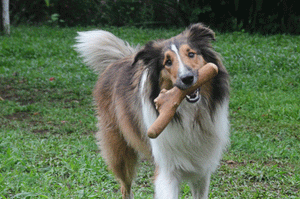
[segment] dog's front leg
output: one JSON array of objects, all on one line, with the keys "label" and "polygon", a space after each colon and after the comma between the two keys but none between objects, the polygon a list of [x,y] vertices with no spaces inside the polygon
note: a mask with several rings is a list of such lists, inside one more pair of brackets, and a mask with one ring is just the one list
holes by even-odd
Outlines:
[{"label": "dog's front leg", "polygon": [[209,189],[210,179],[211,175],[209,171],[205,176],[202,176],[198,178],[191,180],[189,183],[192,193],[193,199],[207,199],[208,197],[208,193]]},{"label": "dog's front leg", "polygon": [[159,169],[159,171],[156,175],[155,182],[155,199],[178,199],[179,195],[179,186],[180,182],[179,181],[170,171],[163,169]]}]

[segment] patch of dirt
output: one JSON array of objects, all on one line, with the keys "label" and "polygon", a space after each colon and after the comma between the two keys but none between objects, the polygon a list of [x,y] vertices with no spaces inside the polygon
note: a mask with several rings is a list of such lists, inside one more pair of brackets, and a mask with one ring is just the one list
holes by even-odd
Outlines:
[{"label": "patch of dirt", "polygon": [[28,132],[30,131],[30,132],[38,134],[45,134],[51,131],[49,130],[44,128],[44,122],[42,121],[43,119],[42,117],[34,113],[28,112],[17,112],[9,115],[5,115],[0,117],[0,126],[2,126],[12,128],[21,128]]},{"label": "patch of dirt", "polygon": [[[47,133],[54,134],[71,134],[76,131],[75,130],[74,126],[78,125],[75,122],[71,123],[67,122],[69,121],[62,121],[58,122],[46,121],[43,117],[43,116],[38,113],[24,112],[17,112],[9,115],[0,115],[0,127],[3,127],[12,129],[16,128],[20,128],[27,132],[29,132],[40,135],[47,134]],[[93,134],[95,132],[86,131],[81,133],[87,135],[92,133]]]},{"label": "patch of dirt", "polygon": [[0,96],[3,100],[16,101],[20,103],[22,105],[26,105],[35,103],[34,97],[38,94],[34,92],[30,92],[30,90],[27,84],[27,79],[25,78],[21,78],[15,77],[13,78],[0,78]]},{"label": "patch of dirt", "polygon": [[41,117],[38,116],[33,113],[29,112],[18,112],[8,115],[4,115],[0,117],[0,126],[11,126],[13,127],[16,123],[11,122],[13,121],[20,122],[23,124],[31,126],[36,126],[41,123]]},{"label": "patch of dirt", "polygon": [[[3,78],[0,77],[0,96],[3,100],[14,101],[18,102],[22,105],[27,105],[39,102],[43,100],[51,103],[62,102],[66,103],[71,105],[67,105],[67,109],[73,107],[80,103],[81,100],[84,99],[82,95],[77,97],[72,91],[66,91],[48,88],[49,85],[44,85],[40,88],[35,88],[36,85],[29,85],[26,78],[17,77]],[[65,96],[70,96],[68,97]]]},{"label": "patch of dirt", "polygon": [[45,134],[49,132],[49,130],[43,129],[35,129],[31,132],[38,134]]},{"label": "patch of dirt", "polygon": [[226,161],[221,161],[222,166],[223,165],[227,165],[231,168],[236,168],[240,166],[244,166],[248,164],[252,164],[256,162],[252,160],[249,161],[237,162],[233,160],[228,160]]},{"label": "patch of dirt", "polygon": [[32,117],[30,116],[31,114],[27,112],[18,112],[10,115],[2,116],[5,118],[9,120],[13,120],[22,121],[27,120]]},{"label": "patch of dirt", "polygon": [[[70,90],[53,88],[48,85],[47,82],[42,82],[38,84],[40,85],[31,84],[24,78],[15,75],[11,77],[0,77],[0,100],[17,102],[21,105],[27,105],[36,103],[36,105],[40,106],[50,106],[55,104],[55,106],[60,106],[63,108],[74,108],[80,105],[81,100],[84,100],[84,94],[79,93],[77,94]],[[69,125],[65,124],[64,125],[65,121],[61,121],[61,123],[52,123],[52,121],[45,121],[42,116],[39,112],[33,113],[32,111],[17,112],[9,115],[4,115],[0,113],[0,127],[19,128],[23,128],[27,131],[38,134],[55,133],[60,132],[60,128],[63,127],[65,132],[72,133],[73,128]]]}]

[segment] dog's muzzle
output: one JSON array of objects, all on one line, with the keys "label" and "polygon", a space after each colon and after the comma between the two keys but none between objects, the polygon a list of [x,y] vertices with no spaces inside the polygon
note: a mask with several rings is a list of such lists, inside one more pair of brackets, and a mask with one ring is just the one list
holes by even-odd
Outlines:
[{"label": "dog's muzzle", "polygon": [[[184,90],[188,89],[189,88],[198,81],[197,73],[193,73],[193,71],[189,71],[189,72],[179,76],[175,84],[179,89]],[[191,103],[194,103],[200,100],[200,88],[198,88],[192,93],[188,95],[186,95],[186,100]]]}]

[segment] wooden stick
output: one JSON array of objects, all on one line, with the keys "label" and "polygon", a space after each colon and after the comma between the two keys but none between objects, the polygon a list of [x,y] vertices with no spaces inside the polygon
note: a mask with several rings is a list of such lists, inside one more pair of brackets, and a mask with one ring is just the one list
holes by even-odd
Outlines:
[{"label": "wooden stick", "polygon": [[182,90],[177,87],[173,87],[173,88],[169,90],[163,89],[160,93],[158,97],[154,100],[156,107],[159,113],[158,117],[150,127],[147,132],[148,138],[157,138],[160,134],[170,122],[174,116],[177,108],[183,100],[187,94],[191,93],[201,86],[214,77],[218,74],[218,67],[212,63],[208,63],[198,70],[198,79],[196,83],[192,86],[186,90]]}]

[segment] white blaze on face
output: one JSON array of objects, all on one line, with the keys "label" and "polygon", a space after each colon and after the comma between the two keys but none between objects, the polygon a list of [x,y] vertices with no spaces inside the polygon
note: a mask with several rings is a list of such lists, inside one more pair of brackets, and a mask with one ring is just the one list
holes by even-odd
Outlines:
[{"label": "white blaze on face", "polygon": [[187,70],[182,61],[179,54],[177,47],[173,44],[171,46],[171,50],[174,51],[177,57],[179,63],[178,74],[178,75],[183,74],[187,71]]}]

